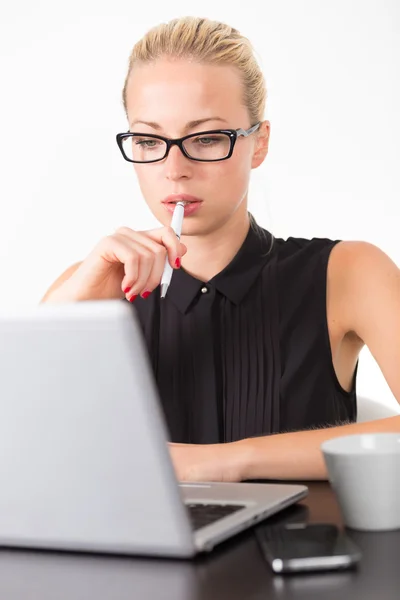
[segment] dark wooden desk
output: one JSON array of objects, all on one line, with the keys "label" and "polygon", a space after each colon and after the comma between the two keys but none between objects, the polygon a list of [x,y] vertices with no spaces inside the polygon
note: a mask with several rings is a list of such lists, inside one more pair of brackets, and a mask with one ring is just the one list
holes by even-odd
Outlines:
[{"label": "dark wooden desk", "polygon": [[[309,600],[394,600],[400,598],[400,531],[385,533],[362,533],[349,530],[349,534],[360,547],[364,555],[359,570],[315,575],[300,575],[285,577],[273,575],[261,554],[252,529],[219,546],[212,554],[198,558],[191,562],[166,559],[141,559],[44,552],[0,550],[0,597],[5,600],[153,600],[255,600],[301,598]],[[310,522],[331,522],[343,526],[336,501],[327,482],[308,483],[311,495],[299,505],[288,509],[279,515],[279,520],[295,518],[299,514],[305,514]]]}]

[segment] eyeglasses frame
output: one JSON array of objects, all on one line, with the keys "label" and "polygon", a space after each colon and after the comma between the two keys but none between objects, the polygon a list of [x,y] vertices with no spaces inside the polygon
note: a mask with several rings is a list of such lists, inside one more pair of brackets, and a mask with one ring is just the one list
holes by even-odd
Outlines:
[{"label": "eyeglasses frame", "polygon": [[[153,134],[135,132],[117,133],[116,138],[118,146],[125,160],[132,163],[143,164],[148,164],[162,161],[167,157],[172,146],[177,145],[185,157],[191,160],[199,162],[217,162],[229,159],[232,155],[234,147],[238,137],[248,137],[260,127],[261,123],[260,121],[246,130],[241,128],[237,129],[221,129],[209,130],[187,135],[183,137],[174,139],[167,138],[159,135]],[[230,148],[226,157],[212,160],[194,158],[189,155],[183,146],[183,142],[189,138],[203,136],[207,134],[219,134],[217,133],[229,135],[230,141]],[[145,161],[138,161],[128,158],[123,148],[123,139],[134,136],[138,136],[149,137],[162,140],[166,143],[166,151],[164,156],[155,160]]]}]

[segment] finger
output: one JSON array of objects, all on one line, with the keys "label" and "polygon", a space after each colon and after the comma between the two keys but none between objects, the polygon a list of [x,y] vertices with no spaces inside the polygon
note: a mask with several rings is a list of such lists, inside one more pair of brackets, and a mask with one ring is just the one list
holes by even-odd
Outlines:
[{"label": "finger", "polygon": [[135,231],[127,227],[121,227],[116,230],[117,234],[125,235],[131,239],[137,241],[146,247],[156,252],[156,245],[160,245],[165,248],[168,255],[169,262],[172,268],[179,268],[180,264],[176,260],[177,258],[181,259],[187,252],[187,248],[184,244],[180,242],[175,232],[171,227],[167,227],[144,231]]},{"label": "finger", "polygon": [[[157,282],[157,275],[151,276],[155,264],[157,264],[158,272],[165,259],[165,249],[159,245],[155,245],[155,252],[126,236],[116,233],[113,237],[125,244],[131,249],[131,257],[125,264],[125,275],[121,283],[121,287],[128,299],[138,295],[144,292],[150,292],[159,284],[161,277],[161,273]],[[151,286],[154,281],[154,286],[148,289],[147,283],[150,279]]]},{"label": "finger", "polygon": [[147,237],[165,246],[167,250],[169,262],[172,268],[179,268],[180,263],[175,262],[177,258],[181,259],[183,255],[187,252],[186,246],[179,241],[179,239],[174,231],[171,227],[165,227],[160,229],[151,230],[144,232]]},{"label": "finger", "polygon": [[[152,247],[149,251],[143,246],[139,244],[135,245],[137,251],[139,256],[139,265],[136,283],[133,284],[126,276],[122,284],[124,286],[133,286],[129,293],[130,295],[154,291],[155,288],[160,285],[161,280],[165,265],[165,258],[167,254],[166,248],[159,244],[152,242]],[[152,253],[150,259],[148,252]],[[135,243],[128,240],[128,243]]]}]

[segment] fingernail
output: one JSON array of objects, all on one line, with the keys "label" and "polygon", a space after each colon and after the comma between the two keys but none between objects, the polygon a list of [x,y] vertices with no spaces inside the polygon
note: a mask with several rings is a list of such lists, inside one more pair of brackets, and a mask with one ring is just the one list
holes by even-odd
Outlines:
[{"label": "fingernail", "polygon": [[135,295],[134,295],[128,300],[131,302],[135,302],[133,301],[137,298],[137,294]]},{"label": "fingernail", "polygon": [[180,268],[181,266],[181,259],[178,257],[177,257],[175,262],[175,266],[176,268]]},{"label": "fingernail", "polygon": [[142,298],[144,298],[144,299],[148,298],[149,295],[150,297],[151,292],[149,291],[145,291],[144,293],[143,291]]},{"label": "fingernail", "polygon": [[130,291],[131,287],[131,286],[124,289],[124,294],[126,294]]}]

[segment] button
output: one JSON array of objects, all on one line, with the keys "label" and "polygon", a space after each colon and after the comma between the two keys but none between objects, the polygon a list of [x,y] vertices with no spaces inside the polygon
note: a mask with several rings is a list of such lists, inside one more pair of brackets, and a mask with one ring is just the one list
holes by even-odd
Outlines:
[{"label": "button", "polygon": [[201,293],[205,294],[208,293],[209,289],[208,291],[208,288],[205,286],[201,288]]}]

